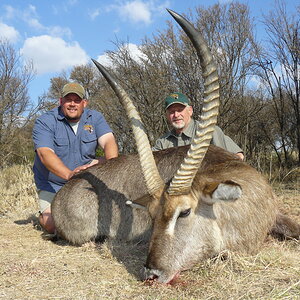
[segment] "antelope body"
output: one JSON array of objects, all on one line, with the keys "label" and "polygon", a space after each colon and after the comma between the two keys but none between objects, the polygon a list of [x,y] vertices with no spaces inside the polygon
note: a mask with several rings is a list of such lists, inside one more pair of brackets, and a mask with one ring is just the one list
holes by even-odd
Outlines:
[{"label": "antelope body", "polygon": [[[147,265],[154,270],[151,274],[147,269],[143,278],[158,276],[161,282],[169,282],[178,271],[191,267],[197,261],[214,256],[226,249],[250,253],[254,253],[262,244],[275,221],[277,211],[275,198],[271,188],[261,174],[251,167],[223,149],[211,145],[208,150],[194,181],[191,194],[182,196],[187,202],[179,198],[171,199],[162,197],[161,201],[152,210],[152,215],[146,210],[126,205],[126,200],[133,200],[143,202],[150,198],[144,183],[138,155],[125,155],[109,161],[102,165],[92,167],[69,181],[58,193],[52,205],[52,210],[58,234],[72,243],[79,245],[103,236],[124,240],[147,241],[151,238]],[[184,146],[153,153],[161,176],[166,183],[171,179],[185,157],[188,147]],[[242,195],[239,199],[217,200],[213,204],[211,198],[212,192],[216,185],[230,180],[239,184],[242,190]],[[175,214],[176,218],[172,234],[167,230]],[[183,212],[191,208],[190,216],[185,217],[178,216]],[[166,275],[162,275],[160,270],[166,270]],[[155,224],[152,230],[152,217]]]},{"label": "antelope body", "polygon": [[258,249],[276,222],[277,210],[275,197],[271,187],[260,173],[228,152],[209,144],[217,118],[219,102],[219,90],[217,72],[209,50],[199,34],[188,21],[173,12],[169,11],[189,36],[197,51],[203,71],[205,91],[203,110],[199,128],[191,146],[179,147],[153,153],[138,113],[127,94],[101,65],[93,61],[112,87],[124,106],[131,122],[139,154],[121,156],[102,165],[92,167],[70,180],[57,194],[52,204],[52,212],[58,234],[74,244],[79,244],[103,236],[125,240],[149,240],[149,251],[144,274],[145,279],[156,279],[160,282],[169,282],[182,270],[190,267],[197,261],[214,256],[226,249],[236,251],[252,253]]}]

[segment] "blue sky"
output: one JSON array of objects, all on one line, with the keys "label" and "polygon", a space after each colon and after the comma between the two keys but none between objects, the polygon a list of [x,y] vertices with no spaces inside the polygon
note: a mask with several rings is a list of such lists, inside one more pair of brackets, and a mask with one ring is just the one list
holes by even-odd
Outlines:
[{"label": "blue sky", "polygon": [[[173,20],[164,8],[169,8],[179,13],[185,13],[196,6],[208,7],[218,2],[211,0],[109,0],[34,0],[30,1],[22,0],[0,0],[0,38],[8,39],[21,54],[24,59],[32,60],[36,71],[36,75],[29,87],[30,96],[34,102],[42,93],[48,89],[50,84],[49,79],[64,70],[68,70],[74,66],[86,63],[92,58],[105,62],[105,50],[115,50],[114,41],[129,42],[133,56],[137,51],[137,47],[145,36],[150,37],[166,27],[166,21]],[[267,13],[274,5],[274,0],[244,0],[238,2],[249,4],[251,16],[257,20],[261,19],[262,13]],[[293,13],[296,9],[296,5],[300,5],[299,0],[285,0],[289,12]],[[219,3],[231,2],[224,0]]]}]

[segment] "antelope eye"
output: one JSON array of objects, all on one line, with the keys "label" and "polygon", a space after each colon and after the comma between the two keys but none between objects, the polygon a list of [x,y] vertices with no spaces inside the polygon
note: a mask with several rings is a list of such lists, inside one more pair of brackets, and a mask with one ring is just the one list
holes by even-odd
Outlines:
[{"label": "antelope eye", "polygon": [[179,217],[182,218],[189,216],[191,211],[191,208],[190,208],[188,209],[187,209],[183,211],[179,214]]}]

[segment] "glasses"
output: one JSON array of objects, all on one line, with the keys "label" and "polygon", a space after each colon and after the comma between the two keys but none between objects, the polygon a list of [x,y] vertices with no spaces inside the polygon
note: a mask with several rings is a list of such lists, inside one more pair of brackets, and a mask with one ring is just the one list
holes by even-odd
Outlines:
[{"label": "glasses", "polygon": [[80,104],[81,103],[83,99],[78,98],[74,99],[67,98],[65,97],[64,99],[65,103],[69,103],[74,102],[76,104]]}]

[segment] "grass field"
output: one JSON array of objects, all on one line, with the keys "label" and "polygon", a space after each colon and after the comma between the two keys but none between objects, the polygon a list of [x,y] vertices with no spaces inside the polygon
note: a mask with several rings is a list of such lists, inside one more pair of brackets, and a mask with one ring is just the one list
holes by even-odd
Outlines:
[{"label": "grass field", "polygon": [[[1,259],[0,274],[0,299],[7,299],[300,299],[300,242],[295,240],[281,242],[268,237],[264,246],[256,256],[240,256],[235,253],[229,253],[226,261],[219,258],[198,263],[191,270],[183,272],[173,285],[164,285],[158,284],[150,285],[139,280],[139,271],[144,263],[147,249],[146,245],[122,244],[108,240],[104,244],[88,243],[81,247],[75,247],[62,240],[55,242],[51,241],[48,236],[38,228],[36,213],[38,209],[31,171],[28,166],[16,166],[2,170],[0,174],[0,255]],[[300,223],[300,183],[298,179],[291,185],[277,184],[275,190],[279,197],[281,210],[289,215]]]}]

